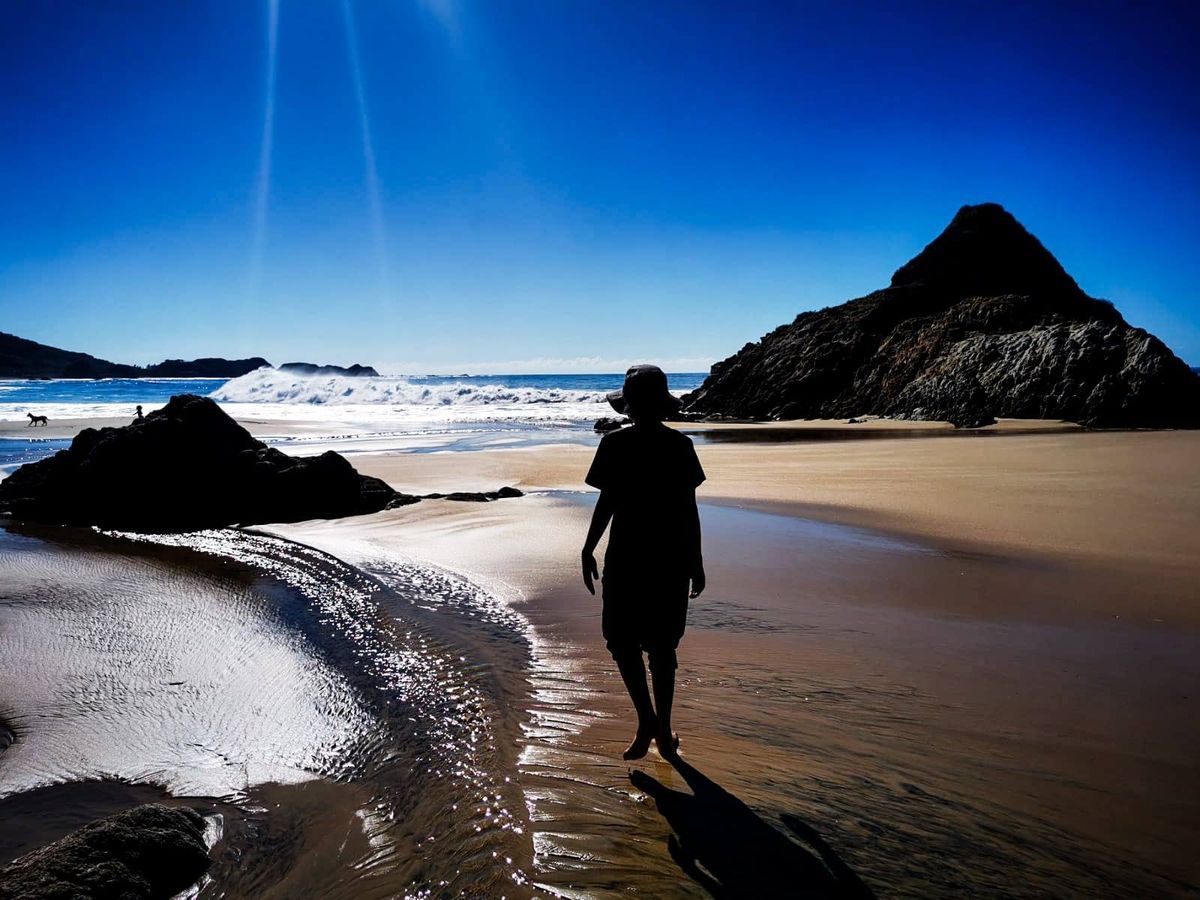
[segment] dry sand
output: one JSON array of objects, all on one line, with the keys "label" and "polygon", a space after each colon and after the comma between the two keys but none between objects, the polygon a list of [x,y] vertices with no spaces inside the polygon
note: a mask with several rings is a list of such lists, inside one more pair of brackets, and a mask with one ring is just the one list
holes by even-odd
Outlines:
[{"label": "dry sand", "polygon": [[[989,437],[957,435],[927,439],[887,439],[745,443],[698,443],[698,452],[710,479],[698,492],[702,500],[778,510],[930,540],[950,549],[1083,562],[1101,569],[1137,574],[1156,595],[1155,616],[1165,611],[1200,624],[1200,432],[1156,432],[1013,433]],[[508,483],[526,490],[585,489],[580,480],[593,452],[589,446],[563,445],[472,453],[405,454],[355,457],[356,466],[407,491],[489,489]]]}]

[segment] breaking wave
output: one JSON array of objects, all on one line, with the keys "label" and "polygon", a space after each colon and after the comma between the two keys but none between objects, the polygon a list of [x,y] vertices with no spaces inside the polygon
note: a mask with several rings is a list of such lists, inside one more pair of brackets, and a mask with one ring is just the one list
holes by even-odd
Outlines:
[{"label": "breaking wave", "polygon": [[330,405],[381,404],[385,405],[438,407],[455,406],[532,405],[589,404],[604,402],[604,392],[593,390],[574,390],[560,387],[512,386],[494,381],[387,377],[303,376],[271,369],[260,369],[228,382],[209,395],[218,402]]}]

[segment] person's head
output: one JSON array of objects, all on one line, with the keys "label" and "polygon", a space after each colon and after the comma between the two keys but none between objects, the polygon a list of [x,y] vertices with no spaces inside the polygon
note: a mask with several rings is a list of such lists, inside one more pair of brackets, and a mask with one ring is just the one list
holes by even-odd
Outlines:
[{"label": "person's head", "polygon": [[608,402],[619,413],[627,415],[636,422],[661,421],[681,407],[681,401],[669,392],[667,377],[659,367],[642,363],[627,370],[622,388],[607,395]]}]

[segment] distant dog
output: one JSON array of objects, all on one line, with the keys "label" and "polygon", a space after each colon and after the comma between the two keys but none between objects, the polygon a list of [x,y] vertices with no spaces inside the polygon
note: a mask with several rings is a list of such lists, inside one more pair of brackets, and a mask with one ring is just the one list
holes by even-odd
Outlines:
[{"label": "distant dog", "polygon": [[30,420],[29,426],[34,426],[39,425],[44,426],[48,426],[48,419],[46,415],[36,416],[31,413],[26,413]]}]

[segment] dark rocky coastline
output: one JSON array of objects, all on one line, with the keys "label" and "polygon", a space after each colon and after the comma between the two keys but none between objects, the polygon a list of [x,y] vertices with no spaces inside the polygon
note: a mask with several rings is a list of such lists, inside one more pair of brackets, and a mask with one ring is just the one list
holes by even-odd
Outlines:
[{"label": "dark rocky coastline", "polygon": [[63,350],[5,333],[0,332],[0,378],[27,379],[71,378],[83,379],[165,377],[180,378],[234,378],[271,364],[261,357],[233,360],[218,358],[204,358],[193,360],[168,359],[160,363],[144,367],[110,362],[81,352]]},{"label": "dark rocky coastline", "polygon": [[210,866],[203,816],[189,808],[147,804],[105,818],[92,823],[63,838],[16,859],[0,871],[0,900],[87,900],[105,898],[128,900],[166,900],[194,884]]},{"label": "dark rocky coastline", "polygon": [[[48,458],[21,467],[0,483],[0,510],[22,520],[145,532],[174,532],[226,526],[287,522],[365,514],[427,498],[399,493],[380,479],[360,475],[344,457],[331,451],[312,458],[293,458],[257,440],[209,398],[180,394],[141,420],[120,428],[86,429],[76,436],[69,447]],[[483,501],[521,495],[514,488],[496,492],[446,495],[447,499]]]},{"label": "dark rocky coastline", "polygon": [[1067,420],[1094,427],[1200,427],[1200,377],[1149,332],[1130,326],[1110,303],[1087,296],[1050,253],[998,204],[964,206],[942,234],[894,274],[890,287],[840,305],[800,315],[716,365],[700,388],[685,396],[685,412],[712,417],[751,419],[844,418],[868,414],[908,419],[944,420],[966,428],[989,424],[999,417]]}]

